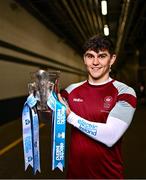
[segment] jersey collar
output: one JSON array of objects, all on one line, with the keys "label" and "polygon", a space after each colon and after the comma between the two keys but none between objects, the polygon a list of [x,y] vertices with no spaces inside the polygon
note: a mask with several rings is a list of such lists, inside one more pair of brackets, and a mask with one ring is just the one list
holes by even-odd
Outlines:
[{"label": "jersey collar", "polygon": [[99,83],[95,83],[91,82],[88,80],[88,83],[91,85],[103,85],[107,83],[112,81],[113,80],[110,76],[109,79],[103,82]]}]

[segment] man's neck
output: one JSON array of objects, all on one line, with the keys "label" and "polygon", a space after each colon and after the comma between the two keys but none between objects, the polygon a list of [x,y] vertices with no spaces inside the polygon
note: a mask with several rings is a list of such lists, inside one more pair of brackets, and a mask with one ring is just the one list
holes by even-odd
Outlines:
[{"label": "man's neck", "polygon": [[94,85],[100,85],[105,84],[113,80],[112,79],[112,78],[109,77],[109,78],[101,82],[95,81],[89,80],[91,79],[88,80],[89,84]]}]

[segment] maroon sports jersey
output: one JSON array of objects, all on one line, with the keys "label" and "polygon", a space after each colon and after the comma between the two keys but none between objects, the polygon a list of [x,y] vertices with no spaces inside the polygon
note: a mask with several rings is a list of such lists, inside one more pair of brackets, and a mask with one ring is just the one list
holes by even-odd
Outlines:
[{"label": "maroon sports jersey", "polygon": [[[123,163],[121,149],[121,139],[117,142],[112,147],[108,147],[105,145],[89,137],[74,127],[72,127],[69,157],[68,169],[67,178],[79,178],[77,179],[85,178],[108,179],[119,179],[123,178]],[[114,80],[102,85],[91,85],[86,81],[79,83],[71,85],[62,92],[62,96],[68,101],[69,106],[72,111],[83,118],[87,119],[87,120],[96,122],[105,123],[110,112],[116,104],[116,102],[121,101],[125,101],[129,103],[132,108],[135,108],[136,104],[136,98],[129,90],[127,92],[128,86],[124,84]]]}]

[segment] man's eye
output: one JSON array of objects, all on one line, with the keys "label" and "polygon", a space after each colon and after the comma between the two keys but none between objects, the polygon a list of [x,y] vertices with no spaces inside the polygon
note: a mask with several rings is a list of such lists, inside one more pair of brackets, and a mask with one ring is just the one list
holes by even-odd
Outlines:
[{"label": "man's eye", "polygon": [[108,55],[103,55],[105,54],[99,56],[100,59],[101,57],[101,59],[106,57]]},{"label": "man's eye", "polygon": [[89,58],[93,58],[93,55],[89,54],[87,54],[86,57]]}]

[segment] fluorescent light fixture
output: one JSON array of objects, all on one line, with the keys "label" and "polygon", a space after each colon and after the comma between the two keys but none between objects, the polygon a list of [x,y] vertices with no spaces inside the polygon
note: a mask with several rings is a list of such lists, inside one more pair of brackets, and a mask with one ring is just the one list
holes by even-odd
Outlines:
[{"label": "fluorescent light fixture", "polygon": [[108,25],[104,25],[104,35],[107,36],[109,35],[109,29]]},{"label": "fluorescent light fixture", "polygon": [[102,0],[101,3],[101,9],[102,15],[107,15],[107,1],[106,0]]}]

